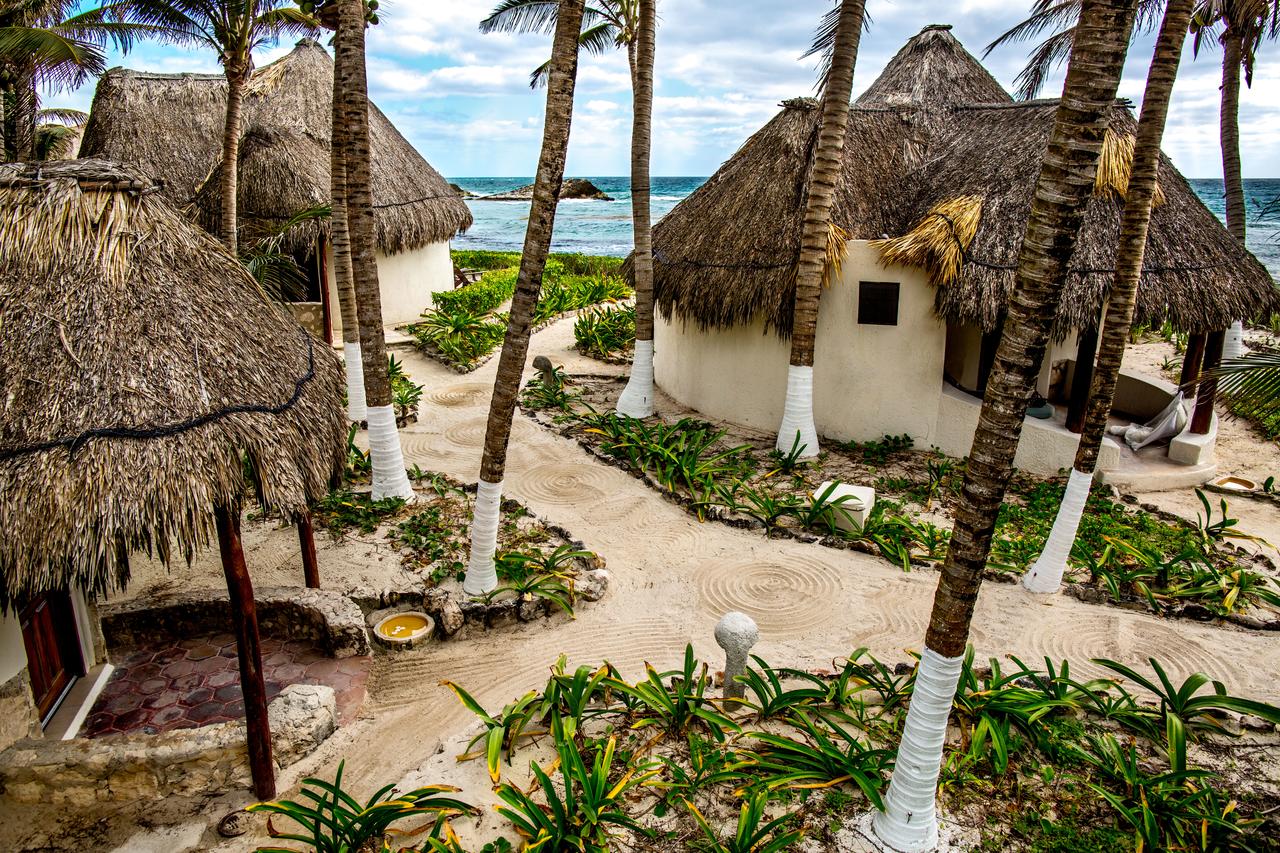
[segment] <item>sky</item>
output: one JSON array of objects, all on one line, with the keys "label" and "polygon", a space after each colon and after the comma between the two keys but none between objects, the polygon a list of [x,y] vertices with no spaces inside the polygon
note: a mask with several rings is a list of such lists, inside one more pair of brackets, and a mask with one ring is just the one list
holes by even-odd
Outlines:
[{"label": "sky", "polygon": [[[550,35],[480,34],[477,24],[493,8],[494,0],[381,0],[381,23],[369,33],[368,56],[371,97],[434,166],[446,176],[531,176],[539,150],[545,90],[530,90],[527,74],[550,55]],[[709,176],[752,133],[774,116],[782,99],[813,94],[814,62],[799,60],[821,15],[833,6],[830,0],[658,0],[652,174],[672,176]],[[1006,0],[958,0],[918,2],[867,0],[871,27],[862,37],[854,83],[855,96],[865,89],[905,41],[929,23],[952,23],[953,33],[976,57],[997,36],[1022,19],[1030,5]],[[600,176],[629,174],[630,87],[625,54],[617,51],[602,57],[584,56],[580,65],[567,171],[569,175]],[[1213,44],[1194,61],[1188,41],[1170,112],[1164,148],[1184,174],[1194,179],[1222,176],[1217,132],[1221,51]],[[1242,90],[1240,114],[1243,171],[1246,177],[1280,177],[1280,42],[1263,46],[1251,89]],[[126,56],[113,55],[110,64],[155,71],[219,72],[214,53],[145,43]],[[1120,95],[1139,103],[1155,36],[1138,36],[1131,48]],[[1031,46],[1015,45],[999,49],[982,62],[1009,89]],[[93,84],[74,92],[51,93],[45,103],[89,109]],[[285,54],[291,43],[261,51],[259,66]],[[1060,94],[1061,72],[1046,85],[1043,96]]]}]

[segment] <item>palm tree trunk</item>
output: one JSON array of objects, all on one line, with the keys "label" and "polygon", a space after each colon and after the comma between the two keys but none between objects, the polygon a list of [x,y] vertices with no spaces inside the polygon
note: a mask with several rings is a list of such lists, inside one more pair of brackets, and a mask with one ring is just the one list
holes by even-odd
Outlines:
[{"label": "palm tree trunk", "polygon": [[15,85],[12,121],[13,135],[12,143],[16,159],[22,161],[30,161],[35,159],[36,131],[38,107],[38,99],[34,69],[26,68],[19,72]]},{"label": "palm tree trunk", "polygon": [[1062,95],[1038,180],[1020,256],[1015,287],[975,433],[945,565],[937,587],[918,676],[884,810],[873,817],[874,832],[888,847],[905,852],[929,849],[937,844],[936,789],[947,722],[968,639],[970,625],[998,514],[1009,482],[1028,404],[1042,362],[1065,276],[1095,179],[1096,167],[1123,67],[1136,4],[1131,0],[1084,0]]},{"label": "palm tree trunk", "polygon": [[1141,273],[1160,160],[1160,149],[1171,96],[1195,0],[1169,0],[1147,78],[1116,255],[1116,270],[1109,297],[1082,430],[1068,485],[1043,552],[1023,577],[1023,586],[1034,593],[1053,593],[1058,591],[1086,503],[1115,392],[1135,308],[1137,284]]},{"label": "palm tree trunk", "polygon": [[798,444],[807,458],[818,454],[819,446],[813,414],[813,367],[817,320],[830,236],[830,218],[836,184],[842,169],[842,156],[853,78],[864,14],[865,0],[842,0],[835,38],[832,64],[824,85],[820,131],[810,178],[797,272],[790,357],[784,412],[776,443],[778,449],[785,454]]},{"label": "palm tree trunk", "polygon": [[221,196],[222,200],[220,230],[220,238],[233,254],[238,250],[238,161],[240,141],[241,113],[244,91],[252,71],[252,65],[250,60],[243,65],[229,64],[224,68],[228,84],[228,90],[221,165]]},{"label": "palm tree trunk", "polygon": [[335,65],[333,88],[331,146],[331,237],[334,259],[333,266],[341,319],[349,420],[356,423],[368,420],[358,316],[353,274],[350,239],[347,221],[345,152],[347,144],[347,130],[344,118],[344,94],[340,62],[347,52],[338,46],[346,36],[339,20],[334,31]]},{"label": "palm tree trunk", "polygon": [[[1242,180],[1239,135],[1239,104],[1242,45],[1237,31],[1228,23],[1222,35],[1223,61],[1220,112],[1220,143],[1223,167],[1226,225],[1229,233],[1244,245],[1246,237],[1246,207]],[[1223,357],[1236,358],[1243,354],[1242,323],[1235,321],[1225,336]],[[1209,405],[1213,404],[1213,395],[1209,394]]]},{"label": "palm tree trunk", "polygon": [[374,500],[396,497],[411,501],[415,495],[406,473],[392,402],[374,237],[375,227],[371,193],[371,153],[365,56],[365,0],[343,0],[340,7],[340,28],[345,31],[338,47],[342,51],[334,66],[339,69],[347,134],[344,154],[345,172],[346,210],[364,378],[370,450],[373,473],[372,496]]},{"label": "palm tree trunk", "polygon": [[517,282],[492,394],[471,533],[471,553],[463,590],[472,595],[487,593],[498,585],[494,563],[501,496],[509,438],[520,382],[527,356],[533,312],[539,297],[542,277],[550,247],[559,193],[563,179],[571,124],[578,59],[578,40],[585,0],[561,0],[554,36],[543,138]]},{"label": "palm tree trunk", "polygon": [[631,59],[634,98],[631,161],[631,186],[633,217],[634,250],[632,262],[635,288],[636,339],[631,372],[628,383],[617,403],[617,413],[642,419],[653,414],[654,384],[653,360],[654,342],[653,266],[650,197],[650,153],[656,20],[654,0],[639,0],[639,23],[635,48],[627,53]]}]

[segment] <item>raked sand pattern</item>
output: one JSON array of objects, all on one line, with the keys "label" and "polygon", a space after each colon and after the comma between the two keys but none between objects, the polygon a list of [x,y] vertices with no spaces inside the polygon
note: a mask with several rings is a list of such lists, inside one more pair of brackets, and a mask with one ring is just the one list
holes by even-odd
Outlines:
[{"label": "raked sand pattern", "polygon": [[[748,612],[760,623],[761,639],[753,651],[776,665],[825,668],[862,646],[887,663],[907,660],[907,650],[920,650],[938,574],[919,570],[908,573],[877,557],[788,540],[769,540],[756,531],[699,521],[624,472],[592,457],[571,440],[543,429],[517,412],[504,491],[547,520],[565,528],[604,558],[612,579],[608,594],[599,602],[581,605],[575,620],[566,617],[489,632],[474,632],[464,640],[376,658],[363,717],[281,778],[282,796],[305,775],[330,775],[339,760],[346,760],[346,784],[363,793],[400,780],[416,781],[440,744],[475,722],[440,680],[456,681],[492,710],[544,684],[558,655],[567,654],[571,665],[609,660],[629,678],[641,678],[646,661],[661,669],[678,667],[686,643],[713,665],[723,660],[711,634],[716,621],[729,608]],[[1065,597],[1033,597],[1015,584],[988,583],[978,599],[972,639],[978,658],[1016,656],[1030,664],[1070,659],[1077,678],[1103,675],[1088,659],[1107,656],[1141,667],[1149,655],[1159,658],[1177,679],[1200,669],[1223,681],[1235,692],[1272,701],[1280,700],[1280,663],[1274,634],[1224,629],[1076,601]],[[406,371],[427,388],[419,422],[401,430],[406,461],[473,483],[477,475],[496,358],[465,379],[414,352],[399,355]],[[572,351],[572,319],[564,319],[534,335],[529,357],[545,354],[571,374],[613,371]],[[249,851],[264,839],[244,838],[213,848],[222,851]],[[378,560],[396,560],[395,554],[379,552]]]}]

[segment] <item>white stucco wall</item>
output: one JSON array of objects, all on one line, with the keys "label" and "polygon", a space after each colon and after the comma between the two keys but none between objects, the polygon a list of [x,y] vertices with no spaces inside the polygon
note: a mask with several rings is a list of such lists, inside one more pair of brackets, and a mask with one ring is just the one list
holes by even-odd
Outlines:
[{"label": "white stucco wall", "polygon": [[0,616],[0,684],[12,678],[25,668],[27,664],[26,654],[24,642],[19,621],[16,614]]},{"label": "white stucco wall", "polygon": [[[384,325],[396,325],[416,321],[424,311],[431,307],[430,293],[450,289],[453,285],[453,269],[447,241],[391,255],[378,250],[377,259]],[[326,264],[334,340],[339,343],[342,339],[341,311],[334,274],[332,249],[328,247]]]},{"label": "white stucco wall", "polygon": [[[945,346],[945,326],[933,314],[933,289],[921,271],[900,266],[884,267],[865,241],[850,241],[838,280],[824,290],[819,316],[814,365],[816,427],[821,435],[842,440],[873,440],[888,434],[910,434],[919,446],[927,448],[933,441]],[[700,334],[696,324],[666,323],[659,317],[655,337],[655,368],[658,385],[670,395],[706,415],[769,431],[776,430],[781,420],[790,344],[765,331],[762,321],[724,331]],[[898,326],[861,325],[857,323],[858,282],[863,280],[900,282]]]},{"label": "white stucco wall", "polygon": [[[948,385],[943,380],[947,329],[933,312],[934,289],[921,271],[898,266],[884,267],[865,241],[850,241],[839,280],[824,290],[819,317],[814,370],[815,423],[822,437],[865,441],[906,432],[922,450],[934,446],[955,457],[969,455],[982,401]],[[790,344],[764,332],[762,321],[726,330],[703,332],[694,324],[659,319],[655,332],[655,372],[658,385],[670,396],[707,416],[767,431],[777,430],[783,407]],[[1057,424],[1028,418],[1014,463],[1025,470],[1048,475],[1071,465],[1079,437]],[[857,320],[857,286],[860,280],[901,282],[898,326],[858,325]],[[1039,383],[1042,394],[1047,391],[1052,362],[1076,356],[1075,335],[1049,346]],[[1109,437],[1100,451],[1100,467],[1117,465],[1121,450]],[[972,335],[974,379],[980,335]]]}]

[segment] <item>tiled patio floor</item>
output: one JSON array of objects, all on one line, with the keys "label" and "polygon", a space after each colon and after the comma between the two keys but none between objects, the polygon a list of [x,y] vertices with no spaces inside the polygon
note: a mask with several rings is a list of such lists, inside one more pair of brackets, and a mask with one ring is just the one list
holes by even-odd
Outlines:
[{"label": "tiled patio floor", "polygon": [[[135,649],[123,656],[84,723],[79,736],[89,738],[116,733],[156,733],[242,719],[244,711],[235,638],[230,633]],[[263,637],[262,646],[264,677],[269,702],[286,686],[295,683],[328,685],[335,690],[340,725],[353,721],[364,699],[370,660],[363,656],[339,660],[327,657],[308,641],[286,641]]]}]

